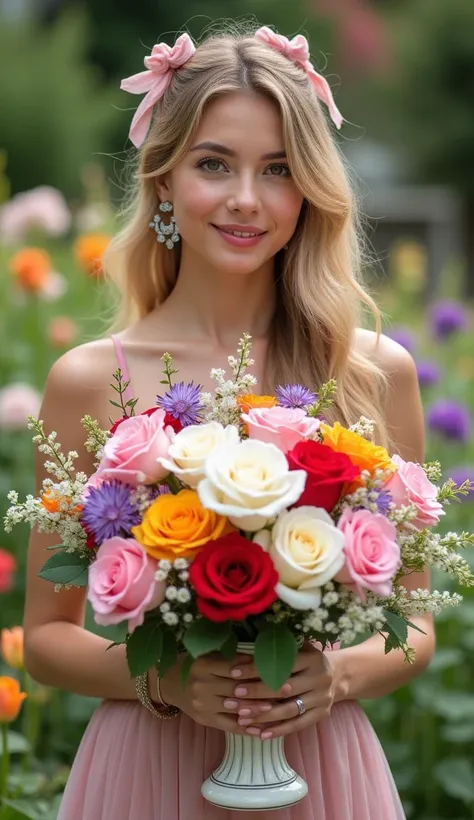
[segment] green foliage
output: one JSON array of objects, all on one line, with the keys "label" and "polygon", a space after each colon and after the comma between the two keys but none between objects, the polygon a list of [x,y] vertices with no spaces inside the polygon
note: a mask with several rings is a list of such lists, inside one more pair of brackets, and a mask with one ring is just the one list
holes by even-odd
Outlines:
[{"label": "green foliage", "polygon": [[282,624],[269,623],[264,625],[255,642],[255,664],[262,679],[273,691],[277,691],[291,675],[297,655],[297,642],[294,636],[288,628]]},{"label": "green foliage", "polygon": [[83,587],[87,586],[88,580],[88,567],[90,562],[86,556],[81,556],[76,553],[69,553],[64,550],[60,551],[52,555],[45,563],[39,573],[39,577],[56,584],[72,585],[78,587]]}]

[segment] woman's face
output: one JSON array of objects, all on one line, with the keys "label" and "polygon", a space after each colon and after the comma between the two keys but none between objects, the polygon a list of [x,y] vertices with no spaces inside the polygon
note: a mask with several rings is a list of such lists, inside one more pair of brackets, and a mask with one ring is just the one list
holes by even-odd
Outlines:
[{"label": "woman's face", "polygon": [[173,203],[174,213],[183,244],[183,259],[198,258],[222,272],[241,274],[253,272],[265,265],[289,241],[295,230],[303,199],[290,174],[285,152],[281,117],[276,105],[263,96],[250,92],[236,92],[219,98],[209,104],[187,154],[166,178],[156,185],[161,201],[169,200]]}]

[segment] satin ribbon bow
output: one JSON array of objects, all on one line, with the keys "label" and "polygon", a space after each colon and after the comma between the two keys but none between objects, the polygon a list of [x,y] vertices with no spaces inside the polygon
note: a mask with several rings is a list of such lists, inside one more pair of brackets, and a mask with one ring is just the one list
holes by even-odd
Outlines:
[{"label": "satin ribbon bow", "polygon": [[308,43],[304,35],[297,35],[292,40],[277,34],[267,27],[262,27],[254,34],[257,39],[283,55],[305,70],[311,84],[314,88],[318,97],[327,105],[332,120],[338,129],[342,126],[343,118],[336,105],[328,82],[323,76],[316,72],[311,62]]},{"label": "satin ribbon bow", "polygon": [[175,70],[185,64],[192,56],[196,49],[188,34],[184,33],[177,39],[175,44],[172,48],[164,43],[156,44],[153,48],[151,54],[143,60],[147,70],[131,76],[122,80],[120,88],[131,93],[138,94],[147,93],[138,107],[132,120],[129,135],[130,139],[138,149],[143,143],[149,128],[155,103],[162,98],[170,83]]}]

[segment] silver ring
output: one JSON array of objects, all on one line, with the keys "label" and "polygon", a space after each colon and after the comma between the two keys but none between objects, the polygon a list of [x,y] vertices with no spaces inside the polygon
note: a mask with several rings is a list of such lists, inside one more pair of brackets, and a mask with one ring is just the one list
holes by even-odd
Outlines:
[{"label": "silver ring", "polygon": [[295,701],[298,711],[298,716],[299,716],[303,715],[306,711],[306,707],[303,699],[301,698],[296,698]]}]

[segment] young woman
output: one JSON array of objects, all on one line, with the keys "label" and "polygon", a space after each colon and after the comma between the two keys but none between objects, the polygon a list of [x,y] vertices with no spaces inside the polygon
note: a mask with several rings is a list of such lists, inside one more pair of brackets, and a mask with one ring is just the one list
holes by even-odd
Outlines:
[{"label": "young woman", "polygon": [[[56,362],[48,378],[41,415],[47,429],[55,429],[65,448],[81,452],[78,468],[92,473],[92,460],[84,451],[80,417],[87,413],[109,427],[112,374],[119,363],[130,377],[139,412],[155,404],[161,376],[161,354],[171,352],[180,379],[212,388],[208,370],[225,366],[243,332],[251,333],[259,392],[271,392],[277,383],[300,382],[312,388],[334,376],[339,386],[332,416],[349,425],[363,414],[377,421],[379,439],[408,460],[423,461],[423,422],[415,368],[408,352],[378,333],[359,329],[361,304],[378,313],[359,282],[361,255],[355,206],[343,162],[319,101],[325,102],[336,125],[342,122],[326,81],[312,69],[304,37],[289,41],[266,28],[243,36],[213,35],[196,49],[186,34],[171,48],[159,44],[145,61],[148,70],[122,83],[125,89],[146,94],[132,122],[131,138],[140,151],[135,193],[127,223],[113,243],[105,263],[123,293],[119,335],[76,347]],[[180,663],[161,680],[158,692],[152,672],[148,678],[149,697],[156,705],[154,715],[142,705],[145,697],[129,674],[123,647],[106,652],[109,641],[84,630],[85,591],[75,589],[57,594],[37,575],[52,538],[34,533],[30,544],[25,628],[27,669],[40,682],[104,700],[87,729],[72,770],[59,817],[65,820],[238,820],[240,814],[210,806],[200,795],[200,785],[222,758],[225,731],[286,737],[287,759],[308,782],[309,795],[296,807],[246,816],[255,820],[402,820],[404,813],[380,745],[357,700],[384,696],[422,672],[434,651],[433,627],[429,617],[417,619],[425,634],[413,630],[409,640],[418,652],[411,667],[397,651],[385,656],[379,636],[355,647],[323,653],[313,646],[303,648],[290,681],[276,695],[259,681],[248,657],[229,663],[215,656],[194,663],[186,689],[180,686]],[[428,586],[429,580],[424,573],[405,579],[408,587]],[[299,716],[295,698],[302,698],[306,710]],[[44,472],[38,461],[38,481]]]}]

